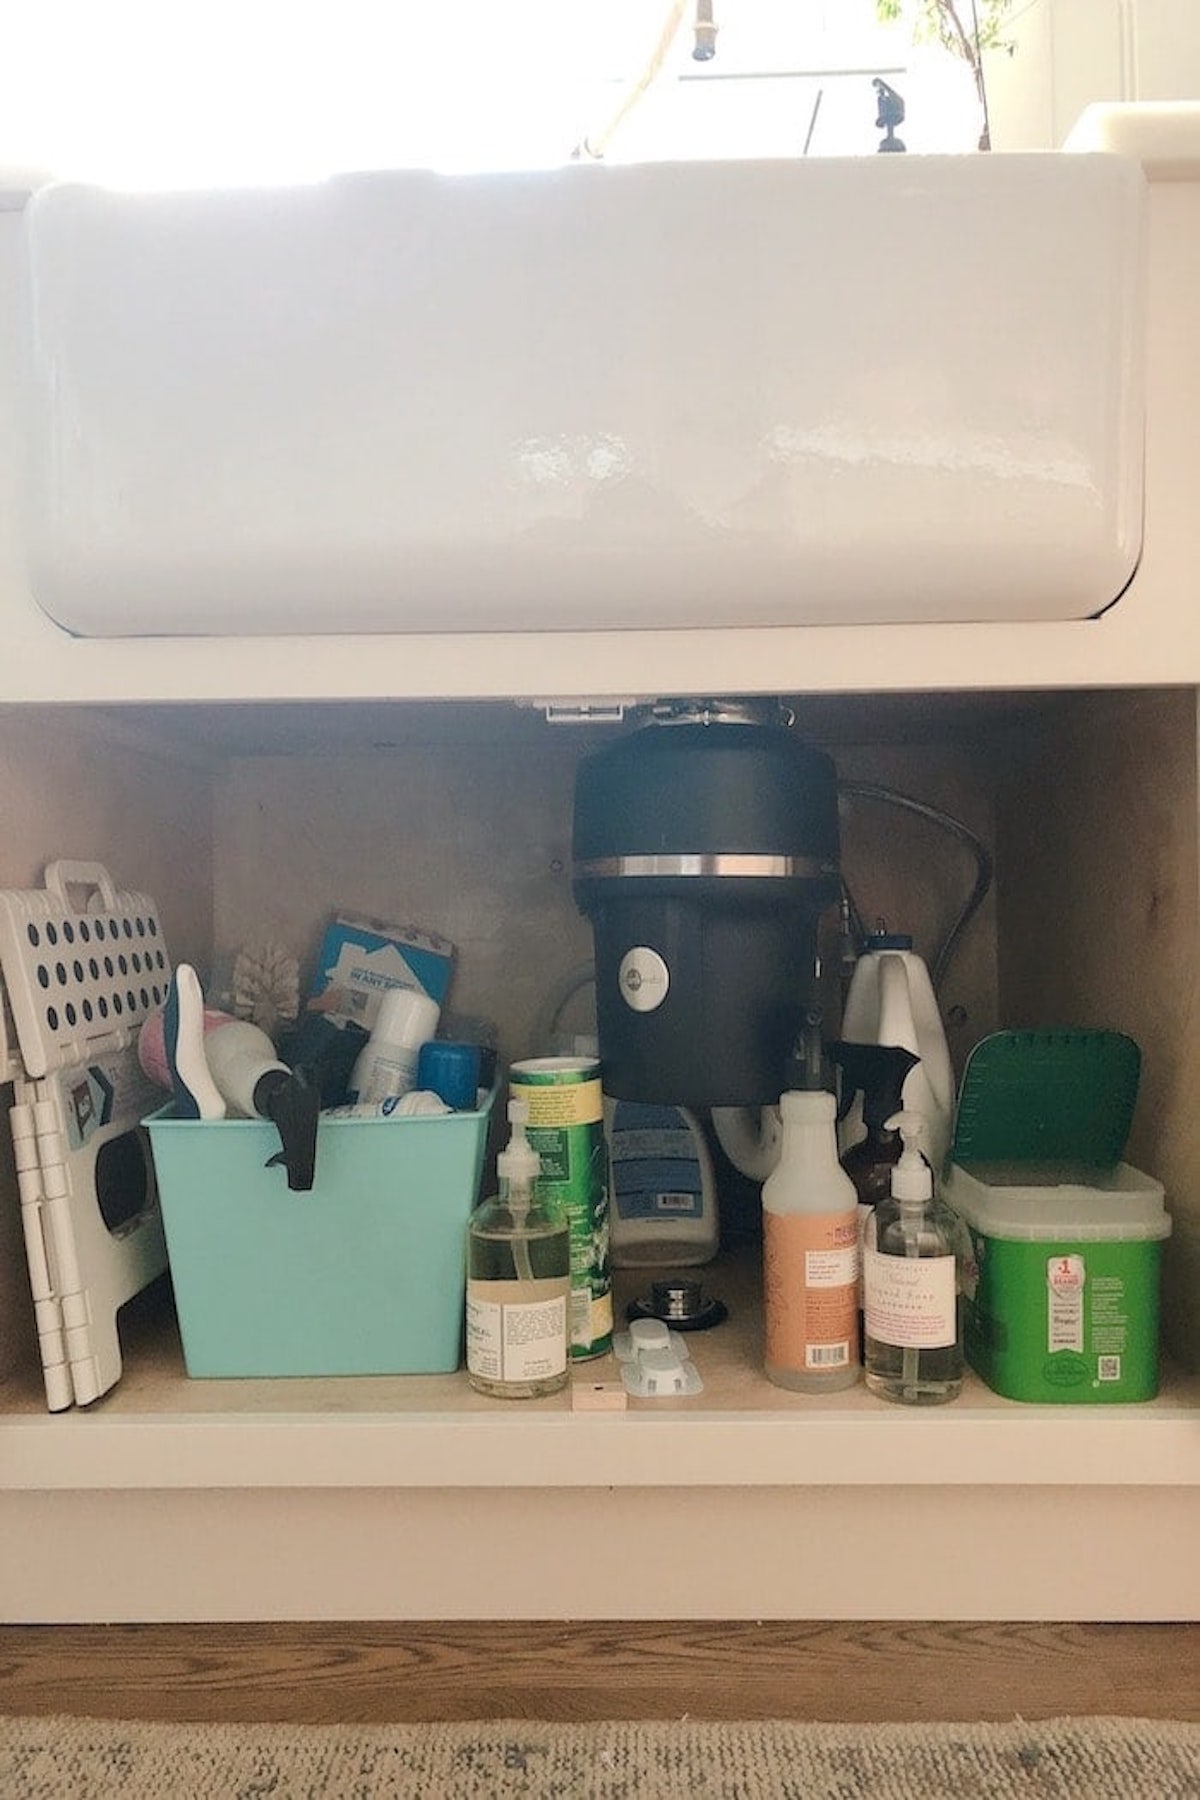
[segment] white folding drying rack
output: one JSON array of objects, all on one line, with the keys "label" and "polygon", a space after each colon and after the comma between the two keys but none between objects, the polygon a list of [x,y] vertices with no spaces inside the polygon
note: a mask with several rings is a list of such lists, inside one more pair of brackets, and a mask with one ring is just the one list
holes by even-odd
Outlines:
[{"label": "white folding drying rack", "polygon": [[148,1141],[139,1121],[165,1098],[143,1075],[136,1055],[140,1025],[166,998],[172,969],[153,901],[141,893],[117,891],[107,869],[97,863],[60,861],[48,865],[42,890],[0,890],[0,1078],[15,1084],[10,1116],[23,1224],[48,1408],[55,1411],[92,1402],[114,1385],[123,1367],[116,1320],[119,1308],[166,1267],[166,1255]]}]

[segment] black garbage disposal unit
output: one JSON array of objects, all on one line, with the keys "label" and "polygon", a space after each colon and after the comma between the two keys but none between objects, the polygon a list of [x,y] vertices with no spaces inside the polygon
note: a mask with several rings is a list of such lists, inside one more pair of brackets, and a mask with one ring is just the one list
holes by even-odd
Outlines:
[{"label": "black garbage disposal unit", "polygon": [[648,724],[582,760],[576,778],[573,843],[574,898],[593,924],[597,1017],[604,1090],[615,1098],[696,1106],[761,1105],[777,1101],[814,984],[819,916],[840,894],[837,783],[832,760],[795,739],[778,704],[697,701],[654,708]]}]

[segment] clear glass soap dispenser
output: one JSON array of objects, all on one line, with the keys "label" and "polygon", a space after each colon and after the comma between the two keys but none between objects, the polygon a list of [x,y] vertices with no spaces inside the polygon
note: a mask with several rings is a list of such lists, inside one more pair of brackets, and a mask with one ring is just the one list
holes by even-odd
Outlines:
[{"label": "clear glass soap dispenser", "polygon": [[469,1220],[466,1318],[468,1381],[480,1392],[496,1398],[529,1398],[554,1393],[568,1381],[568,1302],[570,1283],[569,1222],[564,1214],[549,1208],[536,1189],[541,1160],[526,1140],[528,1105],[515,1099],[509,1103],[510,1141],[497,1157],[498,1193],[482,1202]]},{"label": "clear glass soap dispenser", "polygon": [[863,1253],[865,1383],[870,1390],[886,1398],[908,1404],[936,1404],[954,1399],[961,1391],[964,1367],[958,1304],[957,1216],[935,1193],[933,1172],[919,1149],[926,1127],[921,1115],[903,1111],[888,1119],[888,1129],[899,1129],[904,1148],[892,1174],[891,1193],[874,1208],[866,1222]]}]

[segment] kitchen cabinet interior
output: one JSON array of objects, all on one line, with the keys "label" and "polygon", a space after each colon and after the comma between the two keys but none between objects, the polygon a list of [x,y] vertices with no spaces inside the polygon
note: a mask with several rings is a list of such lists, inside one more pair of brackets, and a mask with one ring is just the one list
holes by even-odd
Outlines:
[{"label": "kitchen cabinet interior", "polygon": [[[734,1316],[696,1350],[707,1388],[694,1402],[635,1405],[616,1419],[572,1413],[567,1397],[509,1406],[470,1395],[464,1376],[289,1382],[188,1381],[165,1296],[151,1291],[128,1308],[122,1381],[95,1406],[50,1417],[40,1391],[9,1148],[0,1145],[0,1520],[25,1553],[3,1580],[5,1616],[18,1619],[265,1617],[1195,1617],[1192,1490],[1200,1479],[1196,1323],[1200,1262],[1192,990],[1197,918],[1196,689],[1184,687],[790,696],[800,734],[831,752],[841,776],[887,784],[956,815],[994,849],[996,882],[949,968],[942,996],[955,1063],[991,1028],[1069,1023],[1126,1030],[1143,1046],[1143,1080],[1128,1158],[1164,1181],[1175,1222],[1166,1257],[1164,1389],[1145,1407],[1024,1408],[972,1383],[956,1405],[922,1416],[855,1392],[814,1402],[773,1389],[760,1374],[753,1245],[706,1273]],[[320,925],[335,906],[418,919],[459,945],[452,1007],[494,1021],[504,1058],[525,1053],[548,992],[591,948],[570,893],[570,799],[576,760],[613,725],[551,726],[537,709],[504,703],[346,703],[6,707],[0,716],[5,815],[0,884],[35,887],[54,856],[95,859],[156,900],[172,956],[199,965],[265,931],[312,955]],[[860,906],[936,949],[970,886],[970,857],[925,823],[848,796],[843,810],[844,866]],[[885,1517],[909,1548],[902,1559],[864,1558],[864,1544]],[[478,1550],[483,1515],[510,1546],[503,1568]]]}]

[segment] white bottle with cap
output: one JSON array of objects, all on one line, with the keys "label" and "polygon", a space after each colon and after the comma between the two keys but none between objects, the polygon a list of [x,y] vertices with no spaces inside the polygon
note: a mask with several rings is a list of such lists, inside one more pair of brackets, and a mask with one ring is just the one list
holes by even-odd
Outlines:
[{"label": "white bottle with cap", "polygon": [[381,997],[375,1023],[368,1041],[355,1062],[348,1086],[351,1098],[361,1104],[375,1103],[407,1092],[415,1086],[419,1053],[422,1045],[435,1035],[440,1015],[438,1003],[420,990],[397,986],[386,989]]}]

